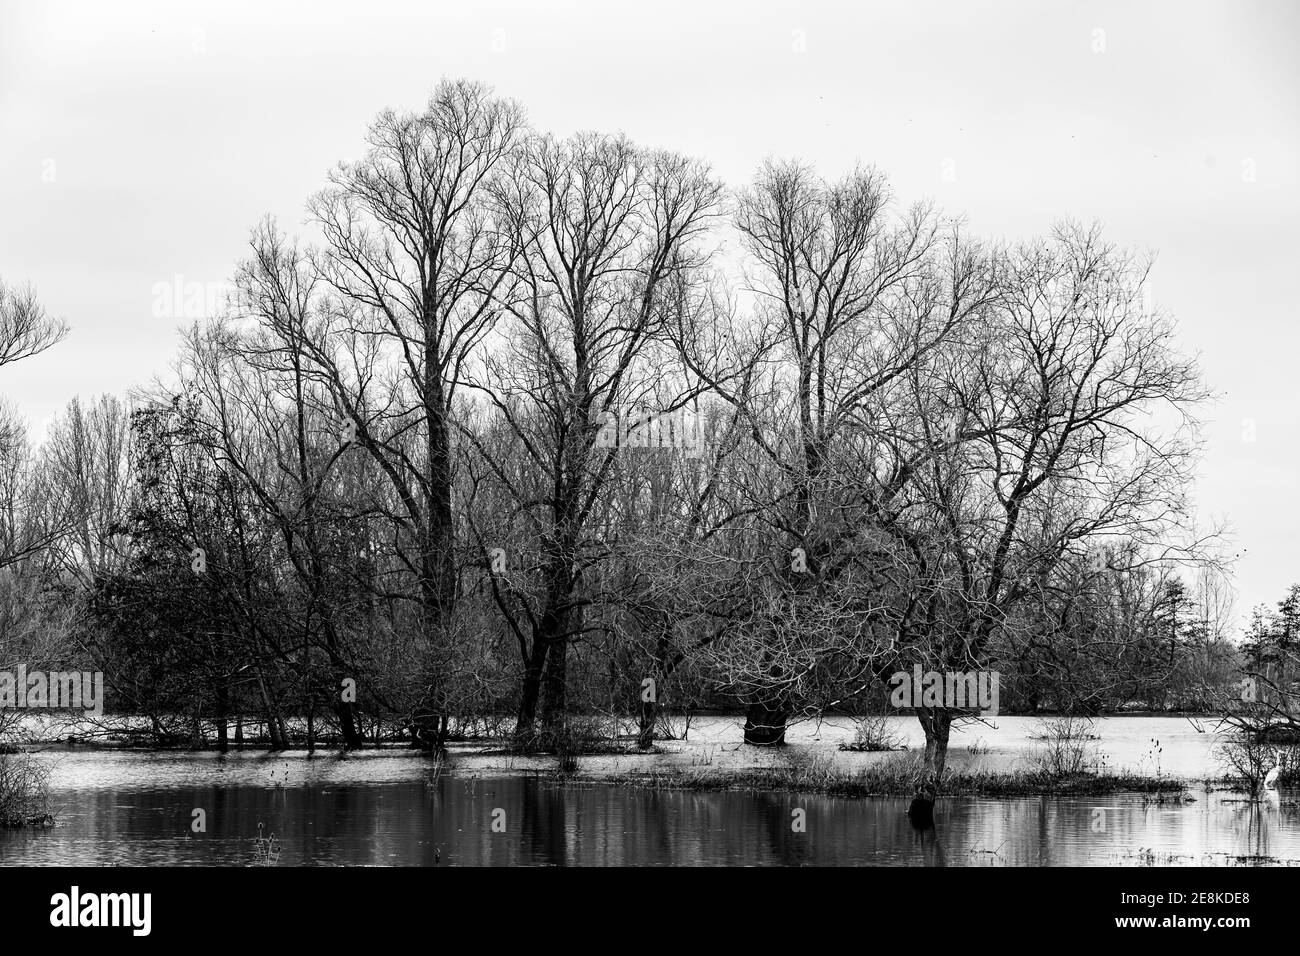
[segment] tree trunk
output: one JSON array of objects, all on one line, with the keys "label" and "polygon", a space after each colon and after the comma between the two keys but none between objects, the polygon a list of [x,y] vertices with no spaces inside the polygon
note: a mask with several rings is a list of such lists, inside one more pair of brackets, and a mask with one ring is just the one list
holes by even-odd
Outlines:
[{"label": "tree trunk", "polygon": [[282,734],[278,719],[272,714],[268,712],[266,723],[269,741],[269,749],[272,751],[282,751],[287,749],[287,745]]},{"label": "tree trunk", "polygon": [[287,742],[284,727],[261,674],[258,673],[258,683],[266,716],[266,722],[269,741],[269,749],[273,751],[287,750]]},{"label": "tree trunk", "polygon": [[519,719],[516,728],[516,739],[527,744],[533,739],[537,711],[540,703],[542,732],[554,733],[562,722],[566,708],[567,652],[570,619],[563,608],[569,592],[564,582],[568,580],[565,568],[557,562],[553,562],[548,585],[546,603],[533,637],[533,644],[525,672]]},{"label": "tree trunk", "polygon": [[363,749],[364,739],[359,728],[354,703],[339,700],[334,705],[334,710],[338,720],[344,741],[345,749],[350,750]]},{"label": "tree trunk", "polygon": [[747,710],[744,731],[744,742],[751,745],[762,746],[781,746],[785,744],[785,735],[788,712],[785,704],[775,701],[765,701],[750,704]]},{"label": "tree trunk", "polygon": [[442,560],[426,553],[421,584],[421,627],[423,632],[425,661],[422,673],[425,688],[416,705],[408,726],[412,741],[412,746],[419,749],[437,751],[444,747],[440,731],[442,713],[445,703],[441,696],[442,675],[437,672],[436,661],[444,649],[445,625],[450,619],[449,607],[443,600],[442,586],[439,579]]},{"label": "tree trunk", "polygon": [[225,682],[220,682],[216,691],[218,712],[215,720],[217,732],[217,746],[219,752],[224,753],[228,751],[229,747],[228,715],[229,711],[229,690]]},{"label": "tree trunk", "polygon": [[560,636],[550,642],[542,683],[542,706],[541,719],[543,732],[554,735],[560,729],[566,712],[567,666],[567,655],[568,641],[565,636]]},{"label": "tree trunk", "polygon": [[339,639],[332,618],[328,614],[324,621],[324,632],[326,640],[326,649],[330,659],[331,675],[331,686],[334,699],[331,707],[338,721],[345,748],[349,750],[358,750],[363,748],[364,742],[355,702],[342,700],[339,691],[345,678],[350,676],[339,651]]},{"label": "tree trunk", "polygon": [[522,682],[520,703],[515,732],[516,742],[520,744],[529,743],[533,737],[547,647],[547,641],[544,635],[536,633]]},{"label": "tree trunk", "polygon": [[658,705],[656,701],[647,701],[643,700],[641,704],[638,733],[638,747],[642,749],[649,749],[653,744],[658,713]]},{"label": "tree trunk", "polygon": [[935,709],[921,708],[916,713],[925,733],[926,743],[923,769],[908,814],[914,825],[924,828],[933,826],[933,810],[945,768],[952,720],[952,713],[945,709]]},{"label": "tree trunk", "polygon": [[446,700],[441,696],[443,675],[437,672],[437,663],[443,654],[449,654],[456,594],[455,542],[451,500],[452,482],[450,439],[442,379],[439,374],[441,354],[437,333],[436,307],[426,287],[424,303],[424,377],[421,384],[426,423],[426,466],[428,470],[428,483],[423,503],[425,521],[421,536],[421,612],[428,662],[424,669],[427,690],[417,705],[410,727],[413,745],[421,749],[440,751],[444,748],[444,736]]}]

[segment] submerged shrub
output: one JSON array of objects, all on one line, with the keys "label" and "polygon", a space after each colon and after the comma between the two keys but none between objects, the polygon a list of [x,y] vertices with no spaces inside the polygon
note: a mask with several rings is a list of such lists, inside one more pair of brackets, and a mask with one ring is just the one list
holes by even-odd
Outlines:
[{"label": "submerged shrub", "polygon": [[842,750],[865,752],[896,751],[906,749],[904,737],[892,728],[888,717],[883,715],[870,715],[855,721],[854,741],[839,746]]},{"label": "submerged shrub", "polygon": [[1096,760],[1092,750],[1092,742],[1099,738],[1093,733],[1093,722],[1085,718],[1066,716],[1041,720],[1039,733],[1034,736],[1044,744],[1029,758],[1039,772],[1057,777],[1094,773],[1096,768]]},{"label": "submerged shrub", "polygon": [[1279,747],[1270,742],[1270,735],[1253,726],[1235,724],[1222,734],[1215,748],[1215,754],[1226,776],[1236,779],[1252,794],[1259,793],[1263,788],[1264,779],[1273,768],[1280,763],[1282,768],[1278,785],[1288,785],[1295,776],[1296,759],[1292,748]]},{"label": "submerged shrub", "polygon": [[26,826],[53,826],[53,817],[48,808],[48,782],[50,769],[30,754],[20,753],[0,753],[0,827],[15,828]]}]

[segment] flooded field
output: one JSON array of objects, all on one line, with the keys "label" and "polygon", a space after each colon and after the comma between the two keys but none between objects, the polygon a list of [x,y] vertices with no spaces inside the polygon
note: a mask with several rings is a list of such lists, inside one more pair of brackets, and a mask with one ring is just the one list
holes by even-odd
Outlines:
[{"label": "flooded field", "polygon": [[[804,865],[1067,866],[1121,864],[1300,865],[1300,793],[1274,792],[1260,799],[1194,784],[1185,803],[1156,803],[1138,793],[1093,797],[943,798],[934,831],[913,830],[902,798],[848,799],[801,793],[683,792],[593,783],[567,784],[553,777],[554,758],[519,758],[455,749],[451,771],[433,775],[428,758],[403,750],[315,754],[136,752],[57,747],[46,750],[58,827],[0,833],[0,865]],[[740,746],[740,727],[733,719],[713,718],[694,723],[687,742],[665,742],[659,755],[580,757],[580,770],[587,779],[639,770],[702,767],[721,769],[773,765],[823,752],[848,769],[885,755],[839,752],[836,744],[852,736],[849,720],[800,725],[791,732],[791,747],[768,752]],[[1213,735],[1174,718],[1114,718],[1096,722],[1096,756],[1108,769],[1202,780],[1221,773],[1213,758]],[[954,737],[952,764],[1013,769],[1033,752],[1038,723],[1028,718],[996,718],[991,726],[971,725]],[[898,730],[917,743],[916,721],[899,719]]]}]

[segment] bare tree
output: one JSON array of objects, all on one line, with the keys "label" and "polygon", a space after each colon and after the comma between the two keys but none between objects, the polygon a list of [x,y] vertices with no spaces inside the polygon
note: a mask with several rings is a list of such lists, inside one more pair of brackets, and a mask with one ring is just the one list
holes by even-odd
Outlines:
[{"label": "bare tree", "polygon": [[68,332],[65,322],[50,317],[37,297],[34,289],[29,286],[20,290],[7,285],[0,279],[0,367],[39,354],[62,340]]},{"label": "bare tree", "polygon": [[[852,659],[846,639],[862,646],[863,629],[884,621],[891,609],[879,597],[880,577],[894,562],[871,531],[878,512],[885,511],[916,468],[888,432],[889,413],[910,371],[988,303],[993,286],[984,256],[953,227],[945,243],[931,210],[918,205],[895,217],[884,178],[871,169],[856,169],[838,182],[826,183],[805,167],[789,162],[765,164],[752,187],[739,194],[735,222],[752,266],[748,282],[755,304],[753,328],[744,338],[729,336],[738,360],[720,375],[699,344],[688,342],[684,351],[690,365],[733,410],[748,466],[732,473],[743,483],[744,513],[764,528],[768,547],[780,543],[766,573],[784,597],[727,639],[710,644],[717,663],[748,706],[745,739],[754,744],[780,743],[800,695],[795,684],[811,674],[810,660]],[[802,614],[804,640],[794,639],[789,619],[802,604],[826,600],[840,608],[832,628],[820,610]],[[863,681],[863,661],[857,660],[838,680],[851,685]],[[846,692],[832,681],[822,705]]]},{"label": "bare tree", "polygon": [[[422,112],[400,115],[387,110],[371,125],[366,158],[337,168],[330,187],[311,202],[311,213],[324,232],[326,246],[315,259],[323,285],[331,291],[330,326],[310,358],[328,383],[343,416],[355,427],[357,442],[372,455],[392,484],[401,506],[392,517],[413,544],[408,558],[417,586],[429,693],[411,723],[417,743],[440,746],[448,716],[438,701],[437,658],[447,657],[456,597],[453,491],[454,482],[453,415],[465,363],[500,314],[500,296],[518,252],[517,236],[503,226],[493,200],[503,161],[523,135],[523,114],[514,103],[497,99],[481,84],[443,81]],[[366,356],[389,360],[393,378],[369,376],[374,367],[355,364]]]},{"label": "bare tree", "polygon": [[[3,497],[0,501],[0,567],[38,552],[65,532],[69,515],[62,503],[49,498],[45,475],[29,469],[26,429],[15,412],[6,405],[0,408],[0,466],[3,470]],[[37,355],[61,341],[67,334],[66,323],[50,317],[30,286],[20,290],[8,286],[0,279],[0,367]]]},{"label": "bare tree", "polygon": [[[605,548],[592,534],[601,498],[617,468],[619,448],[598,446],[601,429],[618,419],[681,410],[700,390],[671,370],[667,331],[707,261],[694,245],[717,211],[720,188],[701,164],[672,154],[642,150],[622,138],[582,134],[562,142],[549,137],[535,139],[512,170],[510,198],[522,255],[515,269],[516,293],[509,303],[510,323],[488,363],[480,386],[491,421],[504,431],[499,449],[476,443],[494,479],[502,485],[538,563],[526,583],[497,582],[496,601],[519,645],[524,671],[516,733],[522,739],[532,738],[539,700],[543,727],[554,733],[565,713],[568,649],[585,630],[584,611],[592,597],[583,590],[583,576]],[[507,449],[515,459],[509,464],[498,452]]]},{"label": "bare tree", "polygon": [[128,408],[119,398],[105,394],[87,405],[75,397],[50,426],[39,456],[53,495],[70,509],[71,529],[58,550],[62,568],[86,586],[101,575],[120,569],[126,556],[126,542],[120,532],[130,493],[130,441]]},{"label": "bare tree", "polygon": [[[892,524],[911,547],[921,583],[898,630],[898,661],[968,672],[988,668],[991,636],[1011,622],[1011,613],[1064,558],[1112,542],[1111,558],[1172,551],[1191,526],[1186,490],[1196,449],[1194,407],[1207,396],[1195,363],[1178,352],[1171,318],[1144,308],[1142,291],[1149,265],[1103,242],[1099,230],[1066,223],[1047,240],[1019,246],[1004,259],[997,308],[987,311],[915,378],[913,394],[918,445],[934,445],[936,433],[951,436],[916,474],[910,515]],[[944,766],[952,709],[922,707],[918,714],[926,734],[926,777],[917,796],[926,813]]]}]

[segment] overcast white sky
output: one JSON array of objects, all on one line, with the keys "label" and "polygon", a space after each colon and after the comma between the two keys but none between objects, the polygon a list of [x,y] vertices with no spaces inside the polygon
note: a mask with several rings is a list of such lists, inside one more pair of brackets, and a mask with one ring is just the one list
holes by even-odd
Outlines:
[{"label": "overcast white sky", "polygon": [[1300,574],[1300,417],[1296,269],[1300,259],[1300,5],[1289,0],[1216,2],[783,3],[735,2],[302,3],[61,3],[0,1],[0,278],[34,285],[50,310],[70,322],[73,335],[51,353],[3,371],[0,393],[20,406],[37,435],[71,396],[125,391],[167,369],[176,351],[176,322],[153,316],[155,283],[226,281],[255,221],[270,212],[291,230],[334,162],[359,155],[366,123],[383,107],[418,108],[440,76],[479,78],[524,103],[535,126],[562,134],[579,129],[622,130],[638,141],[703,157],[731,185],[743,183],[766,155],[798,156],[832,176],[859,160],[881,167],[903,201],[931,198],[990,238],[1015,238],[1043,231],[1059,216],[1101,220],[1114,241],[1157,251],[1155,302],[1178,315],[1186,349],[1201,353],[1208,380],[1223,400],[1205,411],[1207,448],[1197,492],[1203,515],[1229,521],[1238,551],[1239,611],[1277,598]]}]

